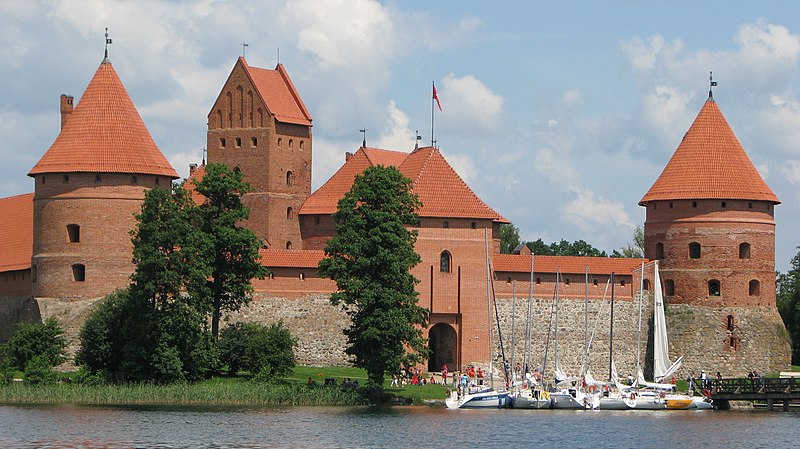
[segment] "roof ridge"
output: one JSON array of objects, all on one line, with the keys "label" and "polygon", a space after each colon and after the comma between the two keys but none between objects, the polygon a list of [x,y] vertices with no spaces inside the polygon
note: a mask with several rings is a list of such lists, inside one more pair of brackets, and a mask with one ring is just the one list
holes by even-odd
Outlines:
[{"label": "roof ridge", "polygon": [[288,75],[288,73],[282,64],[278,63],[275,70],[278,72],[284,81],[288,86],[291,94],[300,107],[301,111],[309,122],[311,122],[312,118],[303,101],[295,87],[291,79]]}]

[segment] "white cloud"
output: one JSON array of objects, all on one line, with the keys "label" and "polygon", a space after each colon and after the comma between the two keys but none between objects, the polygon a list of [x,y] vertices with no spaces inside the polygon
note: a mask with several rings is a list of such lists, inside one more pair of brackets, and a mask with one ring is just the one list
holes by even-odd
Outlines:
[{"label": "white cloud", "polygon": [[582,189],[577,192],[577,197],[564,207],[566,220],[587,231],[597,229],[599,224],[601,227],[616,226],[622,226],[631,229],[635,227],[633,223],[621,203],[607,200],[601,197],[596,197],[593,191],[586,189]]},{"label": "white cloud", "polygon": [[567,106],[573,106],[581,104],[584,100],[581,91],[578,89],[573,89],[564,93],[562,97],[562,103]]},{"label": "white cloud", "polygon": [[536,152],[534,156],[534,167],[536,171],[549,179],[554,183],[569,188],[577,188],[579,181],[579,175],[572,165],[567,161],[557,158],[553,150],[549,148],[544,148]]},{"label": "white cloud", "polygon": [[380,134],[375,145],[367,142],[368,146],[374,146],[380,148],[406,152],[410,152],[413,148],[415,140],[415,134],[409,127],[410,120],[406,114],[398,108],[394,101],[390,101],[387,110],[387,126]]},{"label": "white cloud", "polygon": [[438,115],[442,121],[453,127],[472,129],[496,129],[502,117],[505,98],[494,93],[491,89],[478,79],[470,74],[460,78],[451,73],[445,77],[443,81],[444,89],[438,94],[444,111]]},{"label": "white cloud", "polygon": [[476,178],[478,171],[472,158],[468,155],[464,153],[448,153],[441,151],[442,154],[447,161],[461,178],[464,182],[468,184]]},{"label": "white cloud", "polygon": [[785,162],[781,169],[781,172],[786,180],[793,185],[800,188],[800,160],[790,160]]}]

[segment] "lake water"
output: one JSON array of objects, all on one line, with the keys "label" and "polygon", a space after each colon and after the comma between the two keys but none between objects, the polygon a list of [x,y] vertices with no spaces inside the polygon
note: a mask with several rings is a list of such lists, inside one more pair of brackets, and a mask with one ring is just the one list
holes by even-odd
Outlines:
[{"label": "lake water", "polygon": [[444,408],[418,407],[377,408],[373,407],[303,407],[279,408],[178,407],[0,406],[0,448],[252,448],[275,447],[302,448],[455,448],[459,449],[536,447],[559,448],[783,448],[796,447],[800,438],[800,412],[732,411],[575,411],[553,410],[448,410]]}]

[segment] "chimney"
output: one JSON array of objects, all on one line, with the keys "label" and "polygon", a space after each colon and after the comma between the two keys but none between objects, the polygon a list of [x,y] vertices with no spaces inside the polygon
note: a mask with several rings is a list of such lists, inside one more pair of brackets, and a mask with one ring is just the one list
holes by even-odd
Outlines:
[{"label": "chimney", "polygon": [[61,125],[62,130],[73,110],[74,104],[73,106],[74,97],[64,94],[60,95],[60,103]]},{"label": "chimney", "polygon": [[352,153],[348,152],[346,152],[345,155],[345,161],[349,161],[349,160],[353,155]]},{"label": "chimney", "polygon": [[194,163],[190,163],[189,166],[189,176],[191,177],[195,172],[198,166],[198,164]]}]

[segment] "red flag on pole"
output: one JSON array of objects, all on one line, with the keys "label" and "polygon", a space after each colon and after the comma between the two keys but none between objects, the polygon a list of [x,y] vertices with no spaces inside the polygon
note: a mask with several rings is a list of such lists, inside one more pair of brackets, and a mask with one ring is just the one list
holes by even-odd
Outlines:
[{"label": "red flag on pole", "polygon": [[433,99],[435,100],[438,107],[440,111],[443,111],[438,95],[438,94],[434,84],[433,87]]}]

